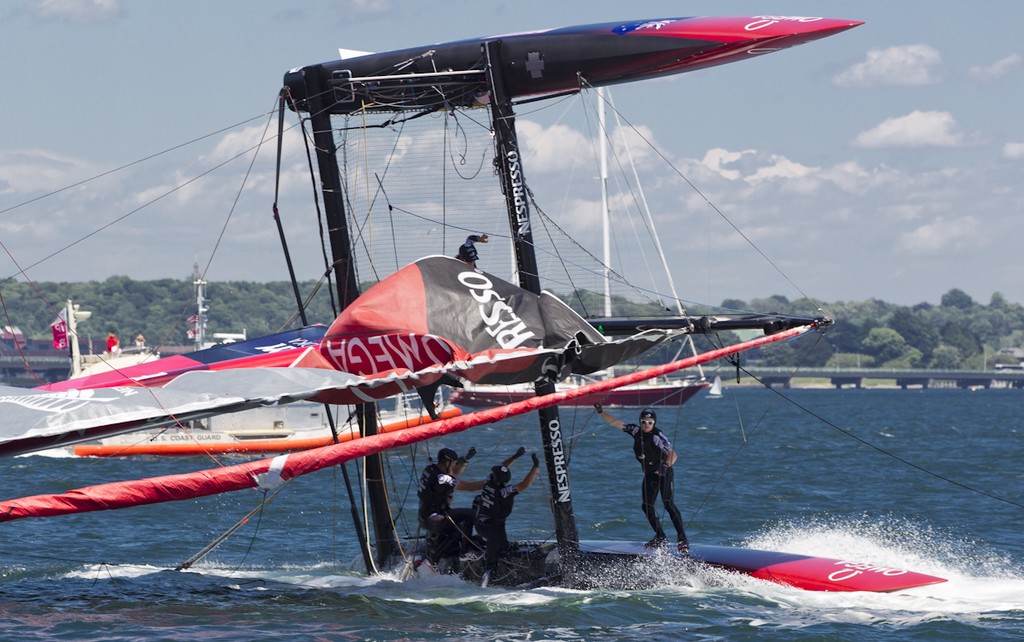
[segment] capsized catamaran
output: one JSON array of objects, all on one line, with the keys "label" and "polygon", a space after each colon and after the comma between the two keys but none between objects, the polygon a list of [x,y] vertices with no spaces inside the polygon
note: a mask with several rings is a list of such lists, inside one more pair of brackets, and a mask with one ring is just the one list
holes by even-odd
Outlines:
[{"label": "capsized catamaran", "polygon": [[[105,485],[0,503],[0,520],[112,508],[212,494],[262,484],[266,487],[319,468],[364,456],[375,543],[363,549],[368,568],[385,567],[394,560],[398,542],[383,488],[380,454],[400,446],[526,412],[538,411],[557,541],[510,552],[531,563],[492,577],[492,584],[527,585],[548,582],[578,585],[587,570],[648,554],[637,544],[579,542],[557,406],[571,397],[608,391],[828,326],[828,318],[674,316],[660,319],[584,319],[542,290],[531,217],[531,199],[516,136],[513,100],[529,100],[717,65],[815,40],[859,25],[858,21],[758,16],[740,18],[683,18],[594,25],[446,43],[313,65],[287,72],[281,102],[308,116],[315,149],[341,314],[329,330],[302,328],[270,341],[231,346],[237,352],[188,357],[83,385],[54,386],[45,391],[0,390],[6,424],[0,431],[0,454],[8,455],[260,405],[310,399],[334,403],[368,402],[418,388],[428,400],[438,386],[464,380],[481,383],[536,383],[534,398],[393,433],[377,434],[373,412],[359,412],[363,439],[252,463],[178,476]],[[424,114],[447,114],[482,106],[488,107],[495,165],[501,183],[519,286],[450,258],[433,256],[396,271],[360,297],[354,249],[367,242],[360,224],[350,225],[342,166],[332,116],[387,114],[392,130]],[[810,589],[890,591],[944,581],[932,576],[864,564],[743,549],[694,545],[693,560]],[[712,333],[740,328],[760,328],[762,337],[614,379],[556,392],[553,385],[571,374],[593,373],[686,333]]]}]

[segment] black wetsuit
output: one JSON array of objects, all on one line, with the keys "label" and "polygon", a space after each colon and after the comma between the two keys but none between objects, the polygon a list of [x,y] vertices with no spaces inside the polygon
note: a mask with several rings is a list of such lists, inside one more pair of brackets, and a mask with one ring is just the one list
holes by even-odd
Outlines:
[{"label": "black wetsuit", "polygon": [[677,533],[679,542],[688,544],[680,512],[674,502],[674,467],[664,465],[666,456],[672,449],[671,441],[656,427],[646,434],[638,424],[627,424],[621,429],[634,438],[634,455],[643,468],[644,474],[642,485],[642,508],[657,538],[665,540],[666,536],[655,508],[654,503],[660,492],[663,503]]},{"label": "black wetsuit", "polygon": [[478,259],[478,253],[475,247],[475,242],[479,241],[480,237],[476,235],[470,235],[464,244],[460,246],[457,258],[471,265],[474,265]]},{"label": "black wetsuit", "polygon": [[475,522],[478,533],[486,539],[485,559],[484,566],[485,570],[494,570],[497,564],[498,559],[508,545],[508,541],[506,529],[506,520],[512,510],[515,497],[519,492],[516,485],[499,484],[492,479],[488,479],[481,492],[474,500],[473,506],[476,511],[476,517]]},{"label": "black wetsuit", "polygon": [[418,486],[419,508],[418,514],[420,524],[428,533],[428,546],[427,557],[434,564],[441,558],[465,552],[473,527],[473,510],[465,508],[450,508],[457,479],[441,470],[438,465],[432,463],[426,467],[420,477]]}]

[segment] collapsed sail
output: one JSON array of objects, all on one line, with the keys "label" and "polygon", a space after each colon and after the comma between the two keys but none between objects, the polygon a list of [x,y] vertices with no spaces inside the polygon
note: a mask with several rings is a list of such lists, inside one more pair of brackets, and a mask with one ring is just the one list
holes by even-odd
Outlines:
[{"label": "collapsed sail", "polygon": [[35,390],[0,386],[0,408],[5,420],[0,427],[0,456],[16,455],[144,429],[168,427],[190,420],[272,404],[309,400],[335,404],[351,404],[381,399],[440,382],[444,376],[456,376],[482,383],[519,383],[599,370],[636,355],[672,337],[672,331],[650,330],[615,341],[607,340],[568,307],[549,294],[536,295],[449,257],[430,257],[414,263],[374,286],[343,312],[328,330],[312,328],[212,350],[159,360],[94,377],[73,380]]},{"label": "collapsed sail", "polygon": [[421,259],[392,275],[360,296],[356,303],[343,311],[327,332],[320,352],[340,370],[368,377],[397,366],[413,370],[422,369],[443,359],[462,364],[457,374],[476,383],[507,384],[530,382],[540,379],[559,380],[571,373],[589,374],[636,356],[674,336],[667,330],[647,330],[620,340],[610,341],[551,293],[534,294],[493,275],[448,257],[437,256]]},{"label": "collapsed sail", "polygon": [[283,481],[355,459],[447,434],[461,432],[476,426],[493,423],[518,415],[557,405],[577,396],[599,393],[675,372],[767,344],[796,337],[819,326],[815,322],[684,359],[571,389],[533,398],[505,406],[466,414],[420,426],[254,462],[184,474],[98,485],[54,495],[41,495],[0,502],[0,521],[111,509],[201,497],[259,486],[271,488]]}]

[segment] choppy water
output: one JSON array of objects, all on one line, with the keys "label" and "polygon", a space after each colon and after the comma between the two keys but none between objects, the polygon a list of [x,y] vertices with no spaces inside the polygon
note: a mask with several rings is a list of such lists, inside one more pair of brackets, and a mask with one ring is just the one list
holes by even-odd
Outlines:
[{"label": "choppy water", "polygon": [[[0,524],[0,639],[35,640],[303,640],[318,639],[617,640],[636,639],[933,640],[1024,639],[1024,509],[981,493],[1024,504],[1024,391],[898,390],[791,390],[784,399],[769,391],[727,389],[724,399],[696,398],[680,410],[659,411],[659,423],[683,454],[676,489],[691,541],[815,554],[899,566],[949,578],[949,583],[892,594],[811,593],[720,572],[685,572],[666,560],[621,571],[656,577],[657,588],[633,591],[545,589],[518,591],[480,588],[447,576],[401,582],[393,574],[369,578],[349,569],[358,552],[340,474],[329,470],[292,482],[276,499],[191,573],[171,570],[257,505],[257,492],[109,512]],[[563,410],[564,430],[571,439],[574,500],[582,539],[646,539],[651,535],[639,507],[639,476],[628,437],[596,420],[589,411]],[[203,458],[103,460],[29,456],[1,462],[0,494],[7,498],[211,466]],[[468,475],[482,474],[520,445],[539,447],[537,422],[531,417],[459,435],[429,446],[480,449]],[[509,535],[533,539],[550,536],[545,483],[541,480],[517,500]],[[414,475],[425,463],[424,448],[391,457],[392,501],[400,524],[413,517]],[[457,504],[468,505],[472,495],[457,494]]]}]

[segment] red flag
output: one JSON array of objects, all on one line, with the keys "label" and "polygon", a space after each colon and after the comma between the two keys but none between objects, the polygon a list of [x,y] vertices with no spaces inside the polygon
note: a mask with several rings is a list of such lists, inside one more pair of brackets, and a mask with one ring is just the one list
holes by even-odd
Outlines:
[{"label": "red flag", "polygon": [[61,310],[57,319],[51,324],[51,328],[53,336],[53,342],[54,348],[61,349],[67,349],[68,345],[66,315],[66,310]]}]

